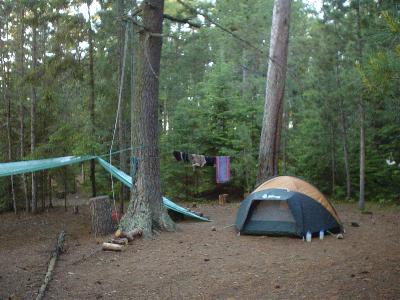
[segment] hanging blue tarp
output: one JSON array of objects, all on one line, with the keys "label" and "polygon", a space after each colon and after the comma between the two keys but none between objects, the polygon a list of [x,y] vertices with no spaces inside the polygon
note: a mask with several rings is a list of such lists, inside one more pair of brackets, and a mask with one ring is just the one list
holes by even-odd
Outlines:
[{"label": "hanging blue tarp", "polygon": [[[48,159],[3,163],[0,163],[0,177],[34,172],[54,168],[60,167],[77,163],[83,162],[88,160],[95,159],[113,176],[130,188],[132,187],[132,177],[113,166],[103,159],[97,156],[67,156],[65,157],[54,158]],[[163,196],[163,202],[166,208],[190,217],[204,221],[210,221],[206,218],[198,215],[192,212],[187,209],[176,204]]]},{"label": "hanging blue tarp", "polygon": [[[128,175],[122,171],[113,166],[106,161],[99,157],[97,157],[97,161],[109,172],[116,178],[122,182],[124,184],[130,188],[132,187],[132,180],[131,176]],[[163,201],[164,205],[166,208],[182,214],[190,217],[204,221],[210,221],[206,218],[200,216],[192,212],[187,209],[176,204],[170,200],[165,197],[163,197]]]},{"label": "hanging blue tarp", "polygon": [[34,160],[14,162],[4,163],[0,163],[0,177],[5,176],[17,175],[19,174],[28,173],[55,168],[85,161],[90,160],[95,158],[95,156],[65,156],[67,157],[52,158],[48,159]]},{"label": "hanging blue tarp", "polygon": [[132,187],[132,177],[127,174],[113,166],[103,159],[99,157],[96,158],[96,159],[104,169],[106,169],[112,176],[116,178],[120,181],[125,185],[130,188]]}]

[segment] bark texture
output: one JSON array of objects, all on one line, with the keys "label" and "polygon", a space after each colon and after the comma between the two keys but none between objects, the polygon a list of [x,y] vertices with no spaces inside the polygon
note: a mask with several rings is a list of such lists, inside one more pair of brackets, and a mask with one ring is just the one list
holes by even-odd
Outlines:
[{"label": "bark texture", "polygon": [[131,192],[131,199],[126,213],[120,222],[120,228],[124,231],[130,231],[136,228],[142,229],[145,237],[151,236],[153,229],[166,230],[174,230],[175,226],[167,213],[162,201],[161,195],[160,172],[159,141],[158,111],[159,99],[159,77],[162,37],[161,38],[164,0],[150,0],[143,3],[143,25],[145,29],[140,32],[137,64],[136,97],[132,104],[133,108],[131,135],[133,156],[137,158],[136,181]]},{"label": "bark texture", "polygon": [[106,235],[110,233],[114,230],[114,226],[112,220],[112,205],[111,201],[108,196],[101,196],[97,197],[89,199],[89,204],[91,219],[92,232],[95,236],[102,235]]},{"label": "bark texture", "polygon": [[266,98],[265,103],[259,153],[259,167],[257,179],[257,185],[271,177],[277,175],[278,171],[278,163],[280,144],[280,136],[282,124],[283,103],[286,74],[289,33],[290,13],[291,0],[275,0],[274,6],[271,33],[268,71],[267,75]]}]

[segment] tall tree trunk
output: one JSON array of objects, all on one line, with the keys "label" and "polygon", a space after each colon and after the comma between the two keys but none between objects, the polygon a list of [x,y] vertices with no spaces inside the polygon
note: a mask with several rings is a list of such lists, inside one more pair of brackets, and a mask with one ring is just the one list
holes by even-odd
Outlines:
[{"label": "tall tree trunk", "polygon": [[287,114],[285,113],[283,117],[284,125],[285,123],[283,135],[282,154],[282,174],[285,175],[287,174],[287,145],[289,130],[289,119]]},{"label": "tall tree trunk", "polygon": [[241,88],[242,96],[242,101],[245,102],[246,100],[248,88],[248,72],[247,57],[247,53],[245,49],[243,49],[242,56],[242,84]]},{"label": "tall tree trunk", "polygon": [[[19,106],[19,118],[20,126],[19,130],[20,158],[21,162],[24,158],[25,154],[25,138],[24,140],[25,132],[25,105],[24,107],[25,93],[24,82],[21,80],[25,77],[24,64],[24,51],[25,35],[24,12],[24,8],[25,7],[21,6],[20,11],[19,24],[20,22],[20,42],[19,49],[17,53],[18,74],[20,79],[18,83],[18,94],[20,103]],[[21,178],[22,188],[24,196],[25,202],[25,208],[26,212],[29,212],[29,200],[28,196],[26,175],[22,173]]]},{"label": "tall tree trunk", "polygon": [[335,134],[335,130],[333,122],[333,120],[332,119],[330,123],[331,135],[331,180],[331,192],[333,197],[335,196],[336,180],[335,176],[336,170],[336,155]]},{"label": "tall tree trunk", "polygon": [[[126,102],[124,100],[127,93],[123,93],[122,87],[124,84],[124,80],[125,66],[124,62],[126,54],[125,43],[128,43],[125,40],[127,37],[125,33],[125,27],[122,21],[119,24],[118,36],[119,52],[118,84],[117,93],[118,97],[121,97],[121,101],[118,114],[118,133],[119,149],[121,150],[126,148],[125,127],[124,111],[125,111],[124,107]],[[119,154],[120,165],[120,169],[126,173],[129,172],[128,168],[126,152],[122,150]],[[128,196],[128,190],[125,185],[121,185],[120,213],[124,213],[124,202]],[[124,11],[124,0],[117,0],[117,9],[118,17],[122,18]]]},{"label": "tall tree trunk", "polygon": [[280,145],[280,134],[282,123],[282,117],[284,93],[286,75],[290,17],[290,12],[291,0],[275,0],[274,5],[271,33],[268,72],[267,77],[266,96],[259,152],[259,168],[257,178],[257,185],[271,177],[277,175],[278,158]]},{"label": "tall tree trunk", "polygon": [[[360,172],[359,176],[360,182],[359,199],[358,206],[360,210],[365,210],[365,116],[363,95],[361,89],[359,96],[359,103],[360,125]],[[360,0],[358,0],[357,11],[357,44],[358,58],[360,66],[362,68],[363,52],[361,24]]]},{"label": "tall tree trunk", "polygon": [[66,212],[67,210],[67,202],[68,186],[68,181],[67,166],[65,166],[64,169],[63,176],[64,192],[64,208]]},{"label": "tall tree trunk", "polygon": [[[35,151],[36,145],[36,119],[37,93],[35,84],[33,84],[32,87],[31,111],[31,153],[33,156]],[[37,70],[37,28],[35,24],[32,29],[32,65],[33,73],[35,74]],[[32,213],[36,213],[37,209],[37,185],[35,173],[32,173],[31,188],[32,195],[31,198],[31,205]]]},{"label": "tall tree trunk", "polygon": [[351,199],[351,178],[350,171],[349,158],[349,154],[347,138],[347,129],[346,120],[343,108],[342,105],[344,104],[340,104],[340,109],[342,132],[343,146],[344,162],[346,178],[346,200]]},{"label": "tall tree trunk", "polygon": [[[20,160],[24,160],[25,150],[24,142],[25,128],[25,124],[24,126],[25,118],[25,111],[23,101],[21,101],[20,107],[20,111],[19,115],[20,119],[20,141],[19,139],[20,145]],[[27,183],[26,176],[27,175],[23,174],[21,175],[22,181],[22,188],[24,196],[25,202],[25,211],[29,213],[30,204],[28,194]]]},{"label": "tall tree trunk", "polygon": [[[89,108],[91,127],[91,133],[93,138],[95,138],[95,91],[94,68],[94,55],[93,36],[93,32],[91,22],[90,6],[93,1],[87,1],[88,16],[89,18],[88,22],[89,22],[88,36],[89,52],[89,66],[90,88],[90,93]],[[92,190],[92,197],[96,197],[96,190],[95,167],[95,160],[90,160],[90,175]]]},{"label": "tall tree trunk", "polygon": [[41,185],[40,183],[41,189],[41,210],[43,211],[45,210],[45,206],[46,188],[46,183],[47,185],[46,178],[46,171],[42,171],[41,174],[41,180],[40,178]]},{"label": "tall tree trunk", "polygon": [[[347,138],[347,125],[345,113],[344,108],[343,97],[339,94],[339,106],[341,125],[341,129],[343,144],[343,150],[344,162],[346,178],[346,199],[351,199],[351,180],[350,173],[349,158],[349,154]],[[339,70],[339,53],[337,50],[336,55],[336,87],[338,92],[340,92],[341,86]]]},{"label": "tall tree trunk", "polygon": [[135,101],[132,103],[134,112],[132,126],[132,151],[134,156],[138,158],[136,181],[131,193],[131,199],[126,213],[120,223],[121,229],[128,230],[135,228],[141,228],[147,237],[152,236],[152,229],[174,230],[174,224],[168,215],[162,201],[161,194],[160,173],[159,140],[158,111],[159,76],[162,41],[161,35],[162,31],[163,12],[164,0],[150,0],[143,3],[143,25],[147,30],[140,31],[140,44],[138,54],[138,76]]},{"label": "tall tree trunk", "polygon": [[[3,94],[4,102],[7,108],[6,117],[7,138],[8,150],[8,161],[11,162],[12,160],[12,138],[11,134],[12,130],[11,126],[11,96],[9,91],[10,87],[10,64],[8,58],[6,64],[3,58],[3,72],[4,76],[3,81]],[[12,201],[13,209],[15,214],[17,214],[17,209],[15,192],[14,185],[14,178],[12,175],[10,178],[10,186]],[[6,40],[8,40],[8,22],[6,19]]]},{"label": "tall tree trunk", "polygon": [[48,207],[51,208],[53,208],[52,199],[52,179],[50,173],[48,175],[48,191],[49,203]]}]

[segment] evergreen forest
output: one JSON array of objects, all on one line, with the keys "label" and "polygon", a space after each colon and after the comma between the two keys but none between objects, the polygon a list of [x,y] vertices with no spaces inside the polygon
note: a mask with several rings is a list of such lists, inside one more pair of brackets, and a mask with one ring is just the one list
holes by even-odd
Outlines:
[{"label": "evergreen forest", "polygon": [[[277,174],[298,176],[312,183],[332,200],[357,201],[360,196],[360,144],[365,146],[365,199],[372,202],[387,203],[400,201],[400,3],[394,0],[326,0],[317,1],[293,0],[291,4],[289,44]],[[2,0],[0,7],[0,162],[10,162],[76,155],[103,155],[108,161],[110,152],[117,152],[112,158],[112,164],[128,173],[132,147],[143,147],[147,145],[130,145],[137,124],[131,113],[137,84],[138,48],[141,28],[140,1],[114,0]],[[271,0],[165,0],[160,72],[157,78],[159,82],[158,121],[162,193],[174,199],[196,201],[216,198],[220,193],[228,193],[242,199],[244,194],[254,190],[259,162],[259,149],[265,99],[273,5]],[[30,211],[34,201],[39,209],[45,207],[49,197],[62,197],[79,189],[88,194],[92,192],[91,176],[95,175],[97,194],[114,194],[117,200],[128,200],[127,191],[104,170],[89,163],[10,177],[0,177],[0,210],[20,210]],[[218,156],[230,156],[232,178],[229,183],[216,184],[214,167],[196,168],[175,160],[172,151]]]}]

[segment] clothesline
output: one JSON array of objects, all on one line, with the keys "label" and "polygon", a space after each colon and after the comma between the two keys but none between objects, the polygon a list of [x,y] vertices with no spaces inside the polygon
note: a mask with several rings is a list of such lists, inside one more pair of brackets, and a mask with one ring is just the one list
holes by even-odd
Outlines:
[{"label": "clothesline", "polygon": [[231,177],[230,166],[230,156],[208,156],[197,154],[190,154],[185,152],[179,151],[173,151],[172,153],[176,160],[186,162],[192,164],[193,168],[197,167],[212,166],[216,166],[216,183],[224,183],[229,181]]}]

